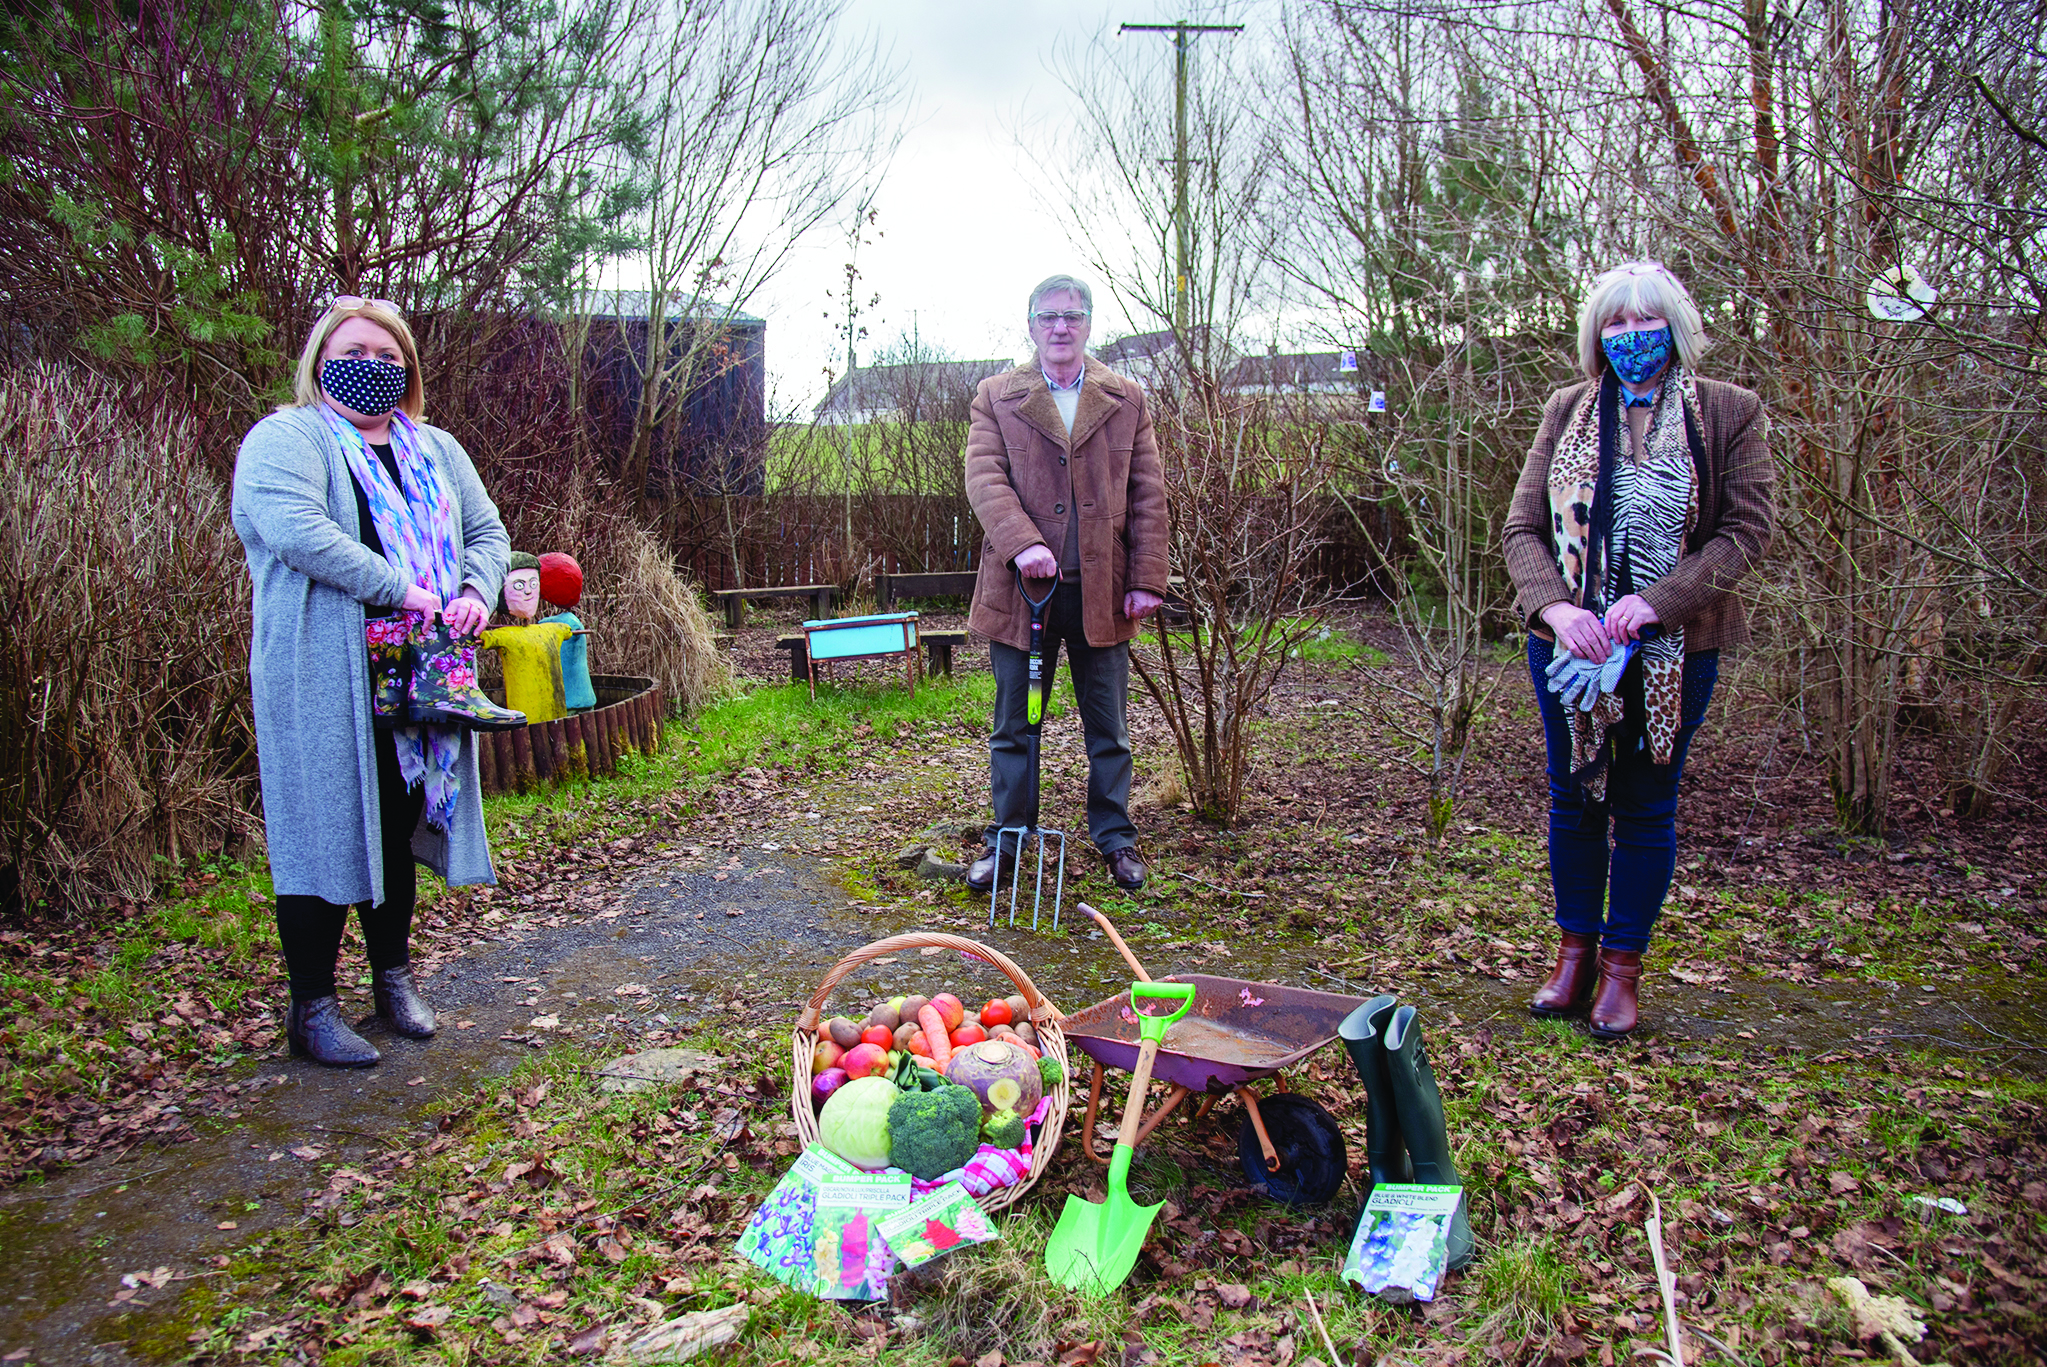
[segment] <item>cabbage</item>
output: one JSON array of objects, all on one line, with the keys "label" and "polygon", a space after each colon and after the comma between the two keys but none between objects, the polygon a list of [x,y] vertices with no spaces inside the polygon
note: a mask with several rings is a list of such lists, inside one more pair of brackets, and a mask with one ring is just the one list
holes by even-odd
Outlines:
[{"label": "cabbage", "polygon": [[866,1077],[849,1080],[830,1095],[819,1116],[820,1140],[828,1149],[861,1169],[878,1171],[889,1166],[890,1150],[889,1109],[901,1092],[890,1079],[878,1077]]}]

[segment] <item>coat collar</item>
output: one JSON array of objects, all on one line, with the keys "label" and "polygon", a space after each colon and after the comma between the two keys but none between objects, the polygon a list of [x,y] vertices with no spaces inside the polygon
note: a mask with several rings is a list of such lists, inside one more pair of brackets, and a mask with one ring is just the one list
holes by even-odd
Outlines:
[{"label": "coat collar", "polygon": [[1068,433],[1035,355],[1032,359],[1010,371],[1000,397],[1008,401],[1020,401],[1016,414],[1056,443],[1071,451],[1080,448],[1128,398],[1128,380],[1091,356],[1084,360],[1084,378],[1072,432]]}]

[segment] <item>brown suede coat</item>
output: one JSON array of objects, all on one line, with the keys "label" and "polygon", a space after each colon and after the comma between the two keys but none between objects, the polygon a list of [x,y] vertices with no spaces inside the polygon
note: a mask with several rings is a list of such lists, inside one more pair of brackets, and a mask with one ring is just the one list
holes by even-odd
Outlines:
[{"label": "brown suede coat", "polygon": [[[1774,531],[1775,468],[1768,446],[1769,418],[1757,394],[1733,384],[1700,378],[1697,383],[1705,459],[1700,475],[1698,518],[1674,570],[1641,593],[1664,624],[1684,627],[1686,653],[1733,646],[1749,640],[1744,609],[1731,590],[1764,556]],[[1597,392],[1589,381],[1556,391],[1550,398],[1511,502],[1503,537],[1509,572],[1516,588],[1518,612],[1534,633],[1551,640],[1551,633],[1538,615],[1545,606],[1568,599],[1555,551],[1555,518],[1547,490],[1551,453],[1579,403]]]},{"label": "brown suede coat", "polygon": [[1030,612],[1017,587],[1012,560],[1034,544],[1044,543],[1056,554],[1064,543],[1070,503],[1079,503],[1083,631],[1090,645],[1100,647],[1131,640],[1140,626],[1122,612],[1125,591],[1138,588],[1164,597],[1168,578],[1168,522],[1164,483],[1153,425],[1141,386],[1089,357],[1070,438],[1035,357],[1021,367],[983,381],[977,389],[964,457],[966,493],[985,532],[969,629],[1020,649],[1028,649]]}]

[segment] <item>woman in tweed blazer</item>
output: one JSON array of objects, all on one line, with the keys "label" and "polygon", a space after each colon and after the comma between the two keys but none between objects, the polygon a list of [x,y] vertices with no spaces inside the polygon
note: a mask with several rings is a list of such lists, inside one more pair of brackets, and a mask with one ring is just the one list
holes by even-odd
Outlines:
[{"label": "woman in tweed blazer", "polygon": [[1529,626],[1528,666],[1544,724],[1550,797],[1549,852],[1560,946],[1554,970],[1530,1003],[1538,1017],[1588,1013],[1594,1037],[1616,1040],[1636,1029],[1641,959],[1675,871],[1675,803],[1686,752],[1713,692],[1720,649],[1748,640],[1745,614],[1732,590],[1763,556],[1772,535],[1774,480],[1766,412],[1755,393],[1693,372],[1706,343],[1699,311],[1681,282],[1657,263],[1636,261],[1595,280],[1579,316],[1577,360],[1587,379],[1552,394],[1517,486],[1505,526],[1504,547],[1521,617]]}]

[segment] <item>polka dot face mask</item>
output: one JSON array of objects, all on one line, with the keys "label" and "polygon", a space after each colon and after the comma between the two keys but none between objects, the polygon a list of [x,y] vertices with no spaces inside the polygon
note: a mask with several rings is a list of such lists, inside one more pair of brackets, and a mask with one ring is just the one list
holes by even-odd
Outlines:
[{"label": "polka dot face mask", "polygon": [[356,412],[373,418],[391,412],[405,396],[409,376],[403,366],[370,357],[340,357],[326,360],[322,365],[321,378],[323,387],[332,398]]}]

